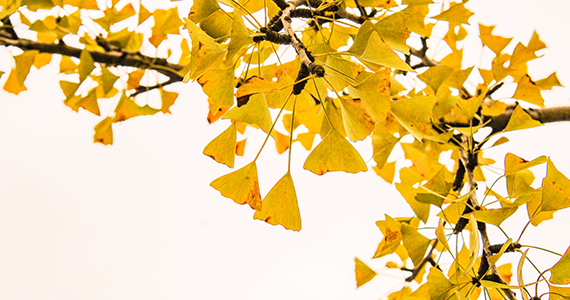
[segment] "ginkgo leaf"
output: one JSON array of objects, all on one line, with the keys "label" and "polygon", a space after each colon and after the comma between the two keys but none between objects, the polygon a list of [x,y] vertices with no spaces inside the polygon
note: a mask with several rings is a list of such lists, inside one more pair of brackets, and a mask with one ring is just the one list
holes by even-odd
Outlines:
[{"label": "ginkgo leaf", "polygon": [[570,246],[566,251],[562,257],[551,269],[551,274],[550,283],[562,285],[566,285],[570,283]]},{"label": "ginkgo leaf", "polygon": [[415,266],[419,265],[430,244],[431,240],[421,234],[414,228],[408,224],[402,223],[401,231],[402,235],[402,240],[405,247],[407,251]]},{"label": "ginkgo leaf", "polygon": [[513,51],[513,53],[511,57],[510,62],[509,68],[516,68],[521,65],[525,64],[529,61],[537,58],[536,53],[535,55],[535,50],[530,49],[519,42]]},{"label": "ginkgo leaf", "polygon": [[134,100],[124,94],[122,94],[118,104],[115,109],[115,117],[113,118],[113,122],[119,122],[124,121],[133,117],[141,116],[146,115],[154,115],[161,110],[153,108],[148,105],[143,106],[139,106]]},{"label": "ginkgo leaf", "polygon": [[250,36],[249,32],[244,23],[240,12],[236,9],[233,14],[233,22],[231,32],[231,38],[229,43],[227,52],[226,57],[226,61],[233,62],[234,58],[243,47],[249,44],[253,41]]},{"label": "ginkgo leaf", "polygon": [[388,162],[383,165],[381,169],[377,166],[373,166],[373,170],[374,170],[376,174],[389,183],[393,183],[394,179],[395,171],[395,167],[396,163],[394,162]]},{"label": "ginkgo leaf", "polygon": [[257,76],[252,76],[243,82],[243,84],[239,87],[235,93],[237,100],[237,106],[240,107],[244,105],[248,102],[251,95],[256,94],[270,92],[275,90],[274,86],[268,81],[261,77]]},{"label": "ginkgo leaf", "polygon": [[553,285],[549,285],[550,294],[549,296],[549,300],[565,300],[570,299],[570,287],[561,287]]},{"label": "ginkgo leaf", "polygon": [[175,102],[179,94],[176,92],[167,91],[161,88],[159,88],[160,93],[161,97],[162,106],[160,111],[165,114],[167,113],[170,114],[170,108]]},{"label": "ginkgo leaf", "polygon": [[209,16],[200,22],[200,28],[210,36],[221,41],[226,40],[231,33],[234,21],[226,11],[218,10],[209,15]]},{"label": "ginkgo leaf", "polygon": [[[401,194],[417,216],[420,220],[426,223],[429,217],[430,208],[430,204],[425,203],[417,201],[415,198],[417,194],[415,190],[411,184],[405,183],[396,183],[395,185],[397,189]],[[402,170],[407,170],[407,168],[400,169],[400,179],[405,178],[401,175],[406,173]],[[420,181],[424,179],[420,177]]]},{"label": "ginkgo leaf", "polygon": [[78,66],[78,70],[79,78],[80,83],[84,81],[91,73],[95,68],[94,61],[91,55],[87,50],[83,50],[80,55],[80,62]]},{"label": "ginkgo leaf", "polygon": [[[372,32],[368,41],[367,46],[364,51],[360,56],[356,56],[364,63],[369,63],[369,66],[379,65],[394,68],[400,70],[414,72],[414,70],[406,63],[391,49],[389,45],[382,41],[381,37],[379,36],[377,32]],[[380,67],[376,67],[372,70],[378,69]],[[350,52],[350,48],[348,51]]]},{"label": "ginkgo leaf", "polygon": [[475,218],[478,221],[491,224],[498,226],[504,221],[512,215],[517,209],[517,207],[503,207],[505,208],[493,209],[481,210],[477,210],[471,213]]},{"label": "ginkgo leaf", "polygon": [[418,78],[431,87],[436,94],[441,85],[448,77],[453,71],[453,68],[443,65],[440,65],[431,67],[423,73],[417,76]]},{"label": "ginkgo leaf", "polygon": [[549,158],[547,168],[547,176],[543,179],[542,190],[542,200],[541,211],[554,211],[570,207],[570,180],[565,175],[558,171],[550,159]]},{"label": "ginkgo leaf", "polygon": [[32,51],[25,51],[21,54],[14,57],[15,63],[15,67],[10,73],[6,81],[4,86],[4,90],[10,93],[17,95],[21,92],[26,90],[26,87],[24,86],[24,82],[28,74],[38,52],[36,49]]},{"label": "ginkgo leaf", "polygon": [[202,154],[209,156],[218,162],[226,165],[231,168],[234,168],[235,153],[237,134],[236,124],[232,123],[231,125],[205,147]]},{"label": "ginkgo leaf", "polygon": [[291,176],[288,171],[274,186],[263,200],[262,205],[262,209],[255,212],[253,218],[261,220],[273,225],[281,225],[286,229],[297,231],[301,231],[301,219],[295,190]]},{"label": "ginkgo leaf", "polygon": [[408,130],[415,138],[421,141],[425,136],[426,130],[431,127],[431,112],[436,101],[435,96],[421,96],[416,98],[397,100],[399,101],[393,101],[391,111],[394,116],[402,126]]},{"label": "ginkgo leaf", "polygon": [[399,140],[384,127],[380,123],[376,123],[373,132],[372,136],[373,156],[374,161],[377,163],[377,167],[381,169],[386,162],[394,147]]},{"label": "ginkgo leaf", "polygon": [[194,2],[187,18],[191,20],[195,23],[198,23],[216,11],[221,9],[221,8],[216,0],[203,0]]},{"label": "ginkgo leaf", "polygon": [[190,70],[184,78],[184,82],[188,82],[190,80],[195,80],[201,76],[210,68],[218,63],[223,58],[224,50],[215,42],[213,38],[209,36],[194,24],[191,20],[185,19],[186,23],[192,42],[192,48]]},{"label": "ginkgo leaf", "polygon": [[[143,23],[145,21],[151,16],[151,12],[141,3],[139,3],[140,5],[139,4],[138,22],[139,25]],[[94,0],[93,2],[95,2]]]},{"label": "ginkgo leaf", "polygon": [[103,144],[104,145],[110,145],[114,142],[113,141],[112,123],[113,123],[112,117],[107,117],[104,119],[95,126],[94,142]]},{"label": "ginkgo leaf", "polygon": [[431,267],[429,274],[427,278],[427,284],[429,295],[431,299],[447,299],[447,294],[454,291],[453,285],[446,277],[442,272],[442,271],[435,267]]},{"label": "ginkgo leaf", "polygon": [[557,77],[556,72],[554,72],[546,78],[539,80],[535,81],[536,86],[541,90],[549,90],[557,86],[559,87],[562,86],[560,82]]},{"label": "ginkgo leaf", "polygon": [[306,160],[303,167],[308,170],[318,175],[333,171],[342,171],[350,173],[356,173],[367,170],[367,167],[364,161],[354,147],[343,137],[335,129],[331,129],[328,134],[313,150],[309,155]]},{"label": "ginkgo leaf", "polygon": [[230,110],[224,115],[223,119],[227,119],[238,120],[246,123],[253,124],[258,126],[268,134],[272,124],[270,112],[263,94],[256,94],[251,96],[247,104],[240,107],[235,107]]},{"label": "ginkgo leaf", "polygon": [[259,211],[262,207],[256,163],[255,161],[231,173],[227,174],[212,181],[210,185],[215,189],[219,191],[223,196],[231,199],[235,202],[242,205],[247,203],[252,208]]},{"label": "ginkgo leaf", "polygon": [[378,274],[374,271],[359,259],[355,257],[355,275],[357,288],[363,285],[373,279],[373,278]]},{"label": "ginkgo leaf", "polygon": [[474,13],[464,7],[464,3],[452,3],[449,9],[433,17],[438,20],[447,21],[451,23],[460,24],[460,23],[465,24],[469,24],[468,20]]},{"label": "ginkgo leaf", "polygon": [[234,102],[234,66],[222,69],[212,69],[208,70],[201,76],[197,80],[205,94],[207,94],[212,102],[222,107],[227,106],[233,106]]},{"label": "ginkgo leaf", "polygon": [[372,131],[374,127],[374,122],[365,110],[360,100],[349,98],[342,97],[340,99],[342,117],[345,129],[350,140],[354,141],[354,142],[362,140],[369,136]]},{"label": "ginkgo leaf", "polygon": [[385,120],[387,115],[390,110],[391,101],[389,91],[390,93],[390,69],[386,68],[381,68],[354,87],[357,91],[360,98],[365,109],[375,122],[380,122]]},{"label": "ginkgo leaf", "polygon": [[496,26],[486,26],[479,23],[479,27],[480,37],[482,42],[484,46],[488,46],[496,55],[500,54],[505,47],[509,44],[512,38],[507,38],[493,35],[492,32]]},{"label": "ginkgo leaf", "polygon": [[152,13],[155,23],[152,27],[152,35],[149,39],[149,42],[156,47],[157,47],[166,39],[168,34],[179,34],[179,29],[184,23],[180,20],[177,7],[173,7],[167,10],[161,9],[157,9]]},{"label": "ginkgo leaf", "polygon": [[511,153],[507,153],[505,157],[505,175],[509,175],[532,167],[543,163],[547,162],[547,156],[541,156],[531,161],[528,161],[515,155]]},{"label": "ginkgo leaf", "polygon": [[438,226],[436,229],[436,236],[438,240],[445,248],[447,250],[451,252],[452,251],[449,245],[445,236],[444,228],[443,224],[443,221],[440,217]]},{"label": "ginkgo leaf", "polygon": [[445,179],[445,175],[447,171],[447,169],[444,165],[437,174],[432,178],[424,185],[424,189],[419,189],[415,199],[420,202],[434,205],[440,207],[443,205],[444,199],[447,195],[449,191],[451,186]]},{"label": "ginkgo leaf", "polygon": [[469,215],[469,222],[466,228],[470,231],[469,246],[469,262],[465,268],[464,275],[468,273],[474,266],[478,257],[480,248],[480,236],[476,219],[473,215]]},{"label": "ginkgo leaf", "polygon": [[516,91],[512,97],[515,99],[522,100],[539,106],[544,108],[544,100],[540,92],[540,90],[536,83],[531,80],[530,76],[527,74],[523,76],[519,80]]},{"label": "ginkgo leaf", "polygon": [[396,12],[382,19],[374,25],[375,27],[382,38],[390,47],[401,52],[405,54],[409,54],[409,46],[407,46],[406,42],[410,35],[410,32],[406,26],[405,18],[405,14],[401,12]]},{"label": "ginkgo leaf", "polygon": [[394,253],[400,244],[402,240],[401,223],[389,216],[385,214],[385,221],[377,221],[376,224],[382,232],[384,236],[382,240],[379,244],[373,258],[378,258],[384,256],[388,254]]}]

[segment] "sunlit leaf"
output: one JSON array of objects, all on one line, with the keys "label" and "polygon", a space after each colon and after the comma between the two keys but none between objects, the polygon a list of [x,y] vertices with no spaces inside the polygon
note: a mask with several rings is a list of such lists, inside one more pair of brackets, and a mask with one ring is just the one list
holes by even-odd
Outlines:
[{"label": "sunlit leaf", "polygon": [[557,77],[556,72],[554,72],[546,78],[539,80],[535,81],[536,86],[541,90],[549,90],[553,88],[554,87],[560,87],[562,86],[560,82]]},{"label": "sunlit leaf", "polygon": [[313,150],[307,158],[303,167],[308,170],[318,175],[333,171],[342,171],[350,173],[355,173],[367,170],[367,166],[357,151],[346,139],[339,134],[337,130],[331,129],[329,133]]},{"label": "sunlit leaf", "polygon": [[153,12],[153,16],[155,23],[152,29],[152,35],[149,39],[149,42],[156,47],[160,44],[166,39],[168,34],[179,34],[179,29],[184,23],[180,20],[177,7],[173,7],[166,10],[162,9],[158,9]]},{"label": "sunlit leaf", "polygon": [[551,269],[551,274],[550,283],[562,285],[566,285],[570,283],[570,246],[566,251],[562,257]]},{"label": "sunlit leaf", "polygon": [[38,52],[39,51],[33,50],[35,51],[26,51],[19,55],[14,57],[15,63],[15,67],[10,73],[6,81],[4,86],[4,90],[10,93],[17,95],[21,92],[26,90],[26,87],[24,86],[24,82],[28,74]]},{"label": "sunlit leaf", "polygon": [[103,144],[104,145],[111,145],[113,142],[113,136],[112,125],[113,121],[111,117],[107,117],[104,119],[95,126],[94,142]]},{"label": "sunlit leaf", "polygon": [[507,38],[493,35],[492,32],[495,26],[487,26],[479,24],[479,28],[480,36],[482,42],[484,46],[488,46],[496,55],[500,54],[505,47],[509,44],[512,38]]},{"label": "sunlit leaf", "polygon": [[235,153],[236,143],[237,131],[235,122],[233,123],[217,137],[208,144],[203,150],[203,154],[209,156],[218,162],[226,165],[231,168],[235,167],[234,166]]},{"label": "sunlit leaf", "polygon": [[214,40],[213,38],[209,36],[194,24],[191,20],[185,19],[186,23],[192,42],[192,48],[190,69],[189,73],[185,76],[184,81],[195,80],[201,76],[210,68],[218,63],[223,57],[224,51]]},{"label": "sunlit leaf", "polygon": [[531,161],[528,161],[515,155],[511,153],[507,153],[505,157],[505,175],[509,175],[532,167],[543,163],[547,162],[546,156],[541,156]]},{"label": "sunlit leaf", "polygon": [[451,3],[452,6],[447,10],[433,17],[438,20],[447,21],[453,23],[460,24],[458,23],[469,24],[468,20],[474,13],[464,7],[464,3]]},{"label": "sunlit leaf", "polygon": [[544,100],[540,92],[539,88],[535,82],[531,80],[530,76],[524,75],[519,80],[517,88],[513,97],[515,99],[522,100],[539,106],[544,108]]},{"label": "sunlit leaf", "polygon": [[232,106],[234,103],[234,66],[221,69],[211,69],[204,72],[197,80],[200,85],[202,85],[202,90],[208,95],[210,100],[220,106]]},{"label": "sunlit leaf", "polygon": [[392,107],[391,111],[394,116],[404,128],[406,128],[416,139],[421,140],[424,138],[427,128],[431,128],[431,112],[436,100],[436,98],[432,96],[424,96],[408,99],[404,99],[392,102]]},{"label": "sunlit leaf", "polygon": [[374,127],[374,123],[373,121],[364,108],[360,100],[349,98],[340,97],[340,100],[342,117],[344,123],[344,127],[350,140],[354,141],[354,142],[365,139],[372,131]]},{"label": "sunlit leaf", "polygon": [[504,221],[512,215],[517,209],[517,207],[506,207],[504,208],[496,209],[478,210],[471,213],[475,218],[478,221],[491,224],[498,226]]},{"label": "sunlit leaf", "polygon": [[295,190],[291,176],[288,171],[274,186],[263,200],[261,210],[255,212],[254,219],[262,220],[273,225],[281,225],[286,229],[297,231],[301,231],[301,219]]},{"label": "sunlit leaf", "polygon": [[261,210],[262,206],[257,171],[257,167],[255,161],[233,172],[218,178],[211,182],[211,186],[220,192],[223,196],[231,199],[235,202],[242,205],[247,203],[250,207],[256,210]]},{"label": "sunlit leaf", "polygon": [[388,254],[394,253],[400,244],[402,240],[401,223],[387,215],[385,221],[377,221],[376,224],[381,230],[384,236],[377,249],[373,257],[374,258],[378,258],[384,256]]},{"label": "sunlit leaf", "polygon": [[419,265],[430,244],[431,240],[419,233],[416,229],[411,226],[407,224],[403,223],[401,229],[403,243],[407,251],[415,266]]},{"label": "sunlit leaf", "polygon": [[389,92],[390,90],[390,70],[386,68],[380,68],[380,69],[355,86],[364,107],[373,120],[377,122],[385,120],[387,115],[390,110],[391,101]]},{"label": "sunlit leaf", "polygon": [[448,77],[454,70],[448,66],[440,65],[436,66],[430,68],[423,73],[417,76],[418,78],[431,87],[433,91],[437,93],[438,90],[441,85]]},{"label": "sunlit leaf", "polygon": [[256,94],[251,96],[247,104],[240,107],[234,107],[224,115],[223,119],[227,119],[238,120],[250,124],[254,124],[258,126],[268,134],[272,124],[272,121],[266,101],[264,98],[263,94]]},{"label": "sunlit leaf", "polygon": [[374,271],[359,259],[355,257],[355,271],[356,283],[357,287],[359,287],[363,285],[373,279],[373,278],[378,274]]}]

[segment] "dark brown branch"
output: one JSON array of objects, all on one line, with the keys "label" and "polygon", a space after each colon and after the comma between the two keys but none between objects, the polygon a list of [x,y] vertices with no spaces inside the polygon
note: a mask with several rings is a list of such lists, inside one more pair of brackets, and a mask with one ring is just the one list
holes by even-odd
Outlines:
[{"label": "dark brown branch", "polygon": [[[182,65],[169,63],[166,59],[146,56],[140,53],[123,50],[121,51],[100,52],[98,51],[89,51],[92,57],[95,62],[111,66],[123,66],[156,71],[167,76],[172,80],[177,81],[182,81],[183,77],[176,72],[183,69]],[[41,53],[60,54],[66,56],[79,58],[83,49],[72,47],[62,43],[59,44],[39,42],[21,38],[15,39],[0,35],[0,45],[17,47],[23,50],[37,50]]]}]

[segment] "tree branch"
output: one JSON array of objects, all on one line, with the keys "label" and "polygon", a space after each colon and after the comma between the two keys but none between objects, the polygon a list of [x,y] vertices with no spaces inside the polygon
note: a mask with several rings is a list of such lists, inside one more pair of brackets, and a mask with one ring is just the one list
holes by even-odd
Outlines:
[{"label": "tree branch", "polygon": [[[182,81],[183,77],[176,72],[182,70],[184,66],[176,64],[169,63],[166,59],[146,56],[138,52],[134,52],[121,49],[121,51],[114,50],[109,52],[89,51],[90,54],[95,62],[111,66],[122,66],[133,67],[141,69],[154,70],[169,77],[169,81]],[[83,50],[75,47],[69,46],[63,43],[47,43],[21,38],[14,39],[0,34],[0,45],[17,47],[23,50],[37,50],[41,53],[60,54],[66,56],[79,58]]]}]

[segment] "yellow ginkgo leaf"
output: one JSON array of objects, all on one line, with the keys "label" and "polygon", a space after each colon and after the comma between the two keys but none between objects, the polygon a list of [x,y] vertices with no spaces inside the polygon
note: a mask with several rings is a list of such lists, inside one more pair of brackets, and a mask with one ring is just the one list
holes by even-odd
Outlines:
[{"label": "yellow ginkgo leaf", "polygon": [[39,51],[33,50],[35,51],[26,51],[19,55],[14,57],[15,63],[15,67],[10,73],[6,81],[4,86],[4,90],[10,93],[17,95],[21,92],[26,90],[26,87],[24,86],[24,82],[28,74],[38,52]]},{"label": "yellow ginkgo leaf", "polygon": [[522,100],[539,106],[544,108],[544,100],[540,92],[540,90],[536,83],[532,81],[529,75],[525,73],[525,75],[521,77],[518,83],[516,91],[512,97],[515,99]]},{"label": "yellow ginkgo leaf", "polygon": [[408,224],[402,223],[401,231],[403,243],[407,251],[415,266],[419,265],[424,256],[425,252],[426,252],[431,240],[421,234],[414,228]]},{"label": "yellow ginkgo leaf", "polygon": [[112,121],[112,117],[107,117],[104,119],[99,123],[95,126],[94,142],[103,144],[104,145],[109,145],[113,143]]},{"label": "yellow ginkgo leaf", "polygon": [[473,212],[472,213],[476,220],[480,222],[492,224],[498,226],[509,217],[517,210],[517,207],[506,207],[502,208],[496,209],[478,210]]},{"label": "yellow ginkgo leaf", "polygon": [[438,20],[447,21],[451,23],[458,24],[462,23],[465,24],[469,24],[468,20],[474,13],[464,7],[464,3],[459,3],[455,4],[455,6],[453,2],[448,10],[444,11],[438,15],[433,17]]},{"label": "yellow ginkgo leaf", "polygon": [[355,142],[357,141],[364,140],[372,131],[374,127],[374,122],[368,114],[364,108],[361,101],[356,99],[341,97],[340,100],[342,117],[345,129],[349,138],[350,139]]},{"label": "yellow ginkgo leaf", "polygon": [[493,35],[492,32],[496,26],[487,26],[479,24],[479,29],[481,40],[484,46],[489,47],[496,55],[500,54],[505,47],[509,44],[512,38],[507,38]]},{"label": "yellow ginkgo leaf", "polygon": [[373,279],[377,274],[376,272],[369,267],[363,262],[359,259],[355,257],[355,275],[357,288],[363,285]]},{"label": "yellow ginkgo leaf", "polygon": [[212,37],[209,36],[194,24],[191,20],[185,19],[186,23],[192,42],[192,49],[190,65],[190,71],[185,76],[183,81],[187,82],[190,80],[195,80],[201,76],[210,68],[216,65],[223,57],[224,51],[215,41]]},{"label": "yellow ginkgo leaf", "polygon": [[167,113],[170,114],[170,107],[173,105],[177,98],[179,94],[177,92],[173,92],[167,91],[161,88],[159,88],[160,93],[162,102],[162,106],[160,111],[165,114]]},{"label": "yellow ginkgo leaf", "polygon": [[273,225],[281,225],[286,229],[297,231],[301,231],[301,221],[297,198],[292,179],[290,174],[288,171],[275,185],[270,191],[264,199],[262,203],[262,208],[260,211],[256,211],[253,217]]},{"label": "yellow ginkgo leaf", "polygon": [[560,82],[557,77],[556,72],[554,72],[546,78],[539,80],[535,81],[536,86],[541,90],[549,90],[553,88],[554,87],[560,87],[562,86]]},{"label": "yellow ginkgo leaf", "polygon": [[83,50],[80,55],[80,62],[78,66],[78,70],[79,78],[80,83],[84,81],[91,73],[95,68],[94,61],[91,55],[88,50]]},{"label": "yellow ginkgo leaf", "polygon": [[357,173],[361,171],[366,171],[367,167],[364,161],[354,147],[334,129],[331,129],[328,135],[315,147],[306,160],[303,167],[308,170],[318,175],[321,175],[327,172],[334,171],[342,171],[350,173]]},{"label": "yellow ginkgo leaf", "polygon": [[550,283],[562,285],[566,285],[570,283],[570,246],[566,251],[562,257],[551,269],[551,274]]},{"label": "yellow ginkgo leaf", "polygon": [[402,126],[408,130],[415,138],[421,141],[424,137],[427,129],[431,127],[431,112],[436,101],[436,97],[432,96],[421,96],[416,98],[397,100],[399,101],[393,101],[391,111],[394,116]]},{"label": "yellow ginkgo leaf", "polygon": [[115,109],[115,116],[112,122],[117,122],[124,121],[133,117],[145,115],[151,115],[155,114],[161,110],[153,108],[148,105],[140,106],[136,104],[134,100],[128,97],[123,93]]},{"label": "yellow ginkgo leaf", "polygon": [[385,120],[387,115],[390,110],[391,99],[390,98],[390,69],[386,68],[381,68],[373,74],[369,76],[358,84],[355,87],[362,101],[362,104],[375,122],[380,122]]},{"label": "yellow ginkgo leaf", "polygon": [[429,274],[427,278],[427,284],[429,295],[431,299],[447,299],[448,293],[453,293],[454,290],[453,285],[442,272],[442,271],[435,267],[431,267]]},{"label": "yellow ginkgo leaf", "polygon": [[238,107],[244,106],[248,102],[251,95],[256,94],[274,91],[275,89],[271,83],[263,78],[258,76],[253,76],[249,78],[239,87],[235,93],[237,99]]},{"label": "yellow ginkgo leaf", "polygon": [[272,125],[272,121],[268,106],[263,94],[256,94],[251,96],[247,104],[240,107],[235,107],[228,111],[223,117],[223,119],[229,119],[236,120],[251,124],[254,124],[258,126],[264,131],[268,133]]},{"label": "yellow ginkgo leaf", "polygon": [[212,181],[210,185],[215,189],[219,191],[223,196],[231,199],[235,202],[242,205],[247,203],[250,207],[256,210],[261,210],[262,206],[256,164],[255,161],[231,173],[227,174]]},{"label": "yellow ginkgo leaf", "polygon": [[505,175],[509,175],[529,168],[543,163],[547,162],[546,156],[541,156],[531,161],[528,161],[515,155],[511,153],[507,153],[505,157]]},{"label": "yellow ginkgo leaf", "polygon": [[234,167],[236,140],[237,133],[236,124],[232,123],[231,125],[205,147],[202,154],[209,156],[218,162],[226,165],[231,168]]},{"label": "yellow ginkgo leaf", "polygon": [[231,39],[228,46],[228,50],[226,56],[226,62],[233,62],[234,57],[238,54],[241,48],[251,43],[252,39],[248,30],[243,21],[241,13],[236,9],[233,14],[233,22],[231,32]]}]

